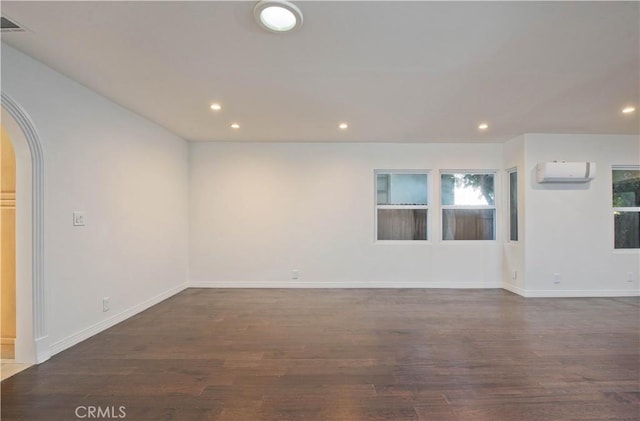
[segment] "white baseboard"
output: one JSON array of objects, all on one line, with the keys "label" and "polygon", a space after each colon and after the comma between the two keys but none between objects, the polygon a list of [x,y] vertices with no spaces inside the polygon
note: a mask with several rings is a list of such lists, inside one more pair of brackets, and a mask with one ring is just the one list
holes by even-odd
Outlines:
[{"label": "white baseboard", "polygon": [[503,284],[502,288],[508,291],[512,292],[516,294],[524,297],[526,293],[526,290],[515,285],[508,283],[503,283]]},{"label": "white baseboard", "polygon": [[503,288],[518,295],[529,298],[555,298],[588,297],[615,297],[636,296],[640,296],[640,290],[559,290],[534,290],[524,289],[509,283],[504,283]]},{"label": "white baseboard", "polygon": [[272,282],[234,281],[205,281],[203,282],[189,282],[188,287],[191,288],[344,288],[348,289],[361,288],[433,288],[470,289],[472,288],[479,289],[502,288],[502,284],[498,282],[494,283],[452,282],[405,282],[401,281],[387,282],[342,281],[328,282],[302,282],[298,281]]},{"label": "white baseboard", "polygon": [[37,338],[34,342],[36,363],[39,364],[44,362],[48,360],[52,355],[51,348],[49,345],[49,339],[47,335],[43,337]]},{"label": "white baseboard", "polygon": [[536,297],[541,298],[546,297],[550,298],[555,297],[559,298],[580,297],[617,297],[640,296],[640,290],[524,290],[524,293],[520,294],[521,295],[528,298],[534,298]]},{"label": "white baseboard", "polygon": [[[49,348],[49,356],[52,356],[78,343],[127,319],[153,306],[182,291],[188,287],[188,283],[185,283],[170,289],[111,317],[86,328],[52,344]],[[37,361],[41,362],[39,356]]]},{"label": "white baseboard", "polygon": [[297,281],[275,282],[229,281],[209,281],[195,282],[188,282],[188,288],[345,288],[349,289],[360,288],[414,288],[487,289],[504,289],[524,297],[607,297],[640,296],[640,290],[528,290],[509,283],[439,282],[365,282],[359,281],[342,282],[338,281],[332,282],[305,282]]}]

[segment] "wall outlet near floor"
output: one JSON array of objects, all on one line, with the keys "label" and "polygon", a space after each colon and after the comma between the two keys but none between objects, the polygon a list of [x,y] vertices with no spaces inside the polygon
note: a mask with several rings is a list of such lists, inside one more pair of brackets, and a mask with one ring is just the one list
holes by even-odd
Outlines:
[{"label": "wall outlet near floor", "polygon": [[518,271],[514,270],[512,272],[512,279],[515,280],[517,279],[517,272]]},{"label": "wall outlet near floor", "polygon": [[295,269],[291,271],[291,279],[294,280],[300,279],[299,278],[300,275],[299,270]]},{"label": "wall outlet near floor", "polygon": [[110,297],[104,297],[102,302],[103,312],[106,312],[110,310]]},{"label": "wall outlet near floor", "polygon": [[85,226],[85,213],[81,211],[74,211],[73,214],[73,226]]},{"label": "wall outlet near floor", "polygon": [[554,273],[553,276],[553,283],[556,284],[560,284],[560,273]]},{"label": "wall outlet near floor", "polygon": [[635,278],[633,272],[628,272],[627,277],[627,282],[629,282],[631,283],[635,281]]}]

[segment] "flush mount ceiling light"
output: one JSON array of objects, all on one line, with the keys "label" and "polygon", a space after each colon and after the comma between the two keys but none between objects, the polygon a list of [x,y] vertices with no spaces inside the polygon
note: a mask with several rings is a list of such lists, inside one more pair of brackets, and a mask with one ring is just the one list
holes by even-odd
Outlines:
[{"label": "flush mount ceiling light", "polygon": [[293,4],[285,0],[261,0],[254,6],[254,16],[259,25],[265,29],[271,32],[279,33],[291,31],[298,28],[302,25],[303,19],[302,14],[299,8]]},{"label": "flush mount ceiling light", "polygon": [[348,129],[348,124],[346,123],[340,123],[338,127],[339,127],[340,130],[344,130]]},{"label": "flush mount ceiling light", "polygon": [[221,106],[220,104],[216,103],[212,103],[210,106],[211,109],[215,111],[220,111],[222,107]]},{"label": "flush mount ceiling light", "polygon": [[237,129],[236,130],[240,128],[240,125],[237,123],[233,123],[229,126],[233,129]]},{"label": "flush mount ceiling light", "polygon": [[479,130],[484,130],[488,129],[488,124],[486,123],[481,123],[478,127]]},{"label": "flush mount ceiling light", "polygon": [[622,111],[622,113],[627,114],[633,113],[635,111],[635,107],[629,106],[630,107],[625,107]]}]

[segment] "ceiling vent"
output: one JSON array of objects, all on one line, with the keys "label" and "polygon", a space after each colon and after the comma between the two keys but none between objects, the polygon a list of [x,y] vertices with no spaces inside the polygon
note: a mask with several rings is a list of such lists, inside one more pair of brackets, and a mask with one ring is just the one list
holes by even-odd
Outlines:
[{"label": "ceiling vent", "polygon": [[19,25],[5,17],[0,17],[0,28],[1,32],[21,32],[25,31],[25,29]]}]

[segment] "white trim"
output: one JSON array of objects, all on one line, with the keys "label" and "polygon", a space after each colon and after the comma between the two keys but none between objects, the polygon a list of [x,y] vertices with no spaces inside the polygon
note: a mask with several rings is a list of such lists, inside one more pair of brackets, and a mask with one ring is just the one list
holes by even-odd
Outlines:
[{"label": "white trim", "polygon": [[[374,217],[373,238],[374,244],[378,242],[383,242],[390,245],[426,243],[431,241],[432,229],[431,230],[432,220],[432,214],[430,210],[431,206],[432,184],[431,169],[404,169],[400,170],[380,169],[374,169],[374,175],[373,179],[374,189]],[[422,209],[427,211],[426,236],[426,240],[378,240],[378,210],[383,210],[385,209],[405,209],[409,210],[418,209]],[[399,174],[416,175],[425,175],[427,178],[427,205],[382,205],[378,204],[378,186],[377,181],[380,174],[385,175]]]},{"label": "white trim", "polygon": [[472,169],[440,169],[440,174],[491,174],[495,174],[499,172],[499,170],[495,169],[480,169],[476,170]]},{"label": "white trim", "polygon": [[640,165],[635,164],[623,165],[617,165],[615,164],[611,166],[612,170],[628,170],[635,171],[640,170]]},{"label": "white trim", "polygon": [[31,155],[32,181],[32,197],[31,201],[32,213],[32,291],[33,331],[36,348],[36,362],[40,363],[45,361],[49,358],[50,354],[47,350],[42,348],[47,342],[46,287],[44,272],[44,163],[42,148],[36,128],[26,112],[10,97],[1,91],[1,105],[13,118],[18,125],[27,141]]},{"label": "white trim", "polygon": [[48,336],[44,336],[36,339],[35,344],[36,363],[40,364],[41,363],[47,361],[52,355]]},{"label": "white trim", "polygon": [[94,324],[61,340],[50,345],[50,350],[52,356],[109,328],[179,293],[188,288],[188,283],[186,282],[178,286],[170,289],[111,317]]},{"label": "white trim", "polygon": [[372,282],[360,281],[307,282],[295,281],[271,282],[247,281],[193,281],[188,284],[188,288],[315,288],[319,289],[324,288],[340,288],[344,289],[359,288],[389,288],[444,289],[498,289],[502,288],[502,282],[486,282],[482,283],[472,282],[431,282],[377,281]]},{"label": "white trim", "polygon": [[[640,171],[640,165],[612,165],[610,174],[611,178],[609,185],[611,190],[611,198],[613,201],[613,171]],[[611,231],[612,239],[612,249],[614,253],[622,251],[640,252],[640,248],[616,248],[616,237],[615,228]],[[618,214],[625,212],[635,213],[640,212],[640,207],[614,207],[612,202],[612,212],[615,220],[616,211]],[[614,222],[612,226],[615,226],[615,222]]]},{"label": "white trim", "polygon": [[612,254],[638,254],[640,253],[640,249],[638,248],[617,248],[619,249],[613,248],[612,250]]},{"label": "white trim", "polygon": [[497,206],[487,205],[441,205],[441,209],[444,210],[454,209],[473,210],[487,210],[485,209],[491,210],[491,209],[495,210]]},{"label": "white trim", "polygon": [[[461,241],[471,241],[498,242],[500,231],[498,225],[500,221],[498,213],[498,199],[501,197],[498,191],[501,186],[498,174],[499,170],[445,170],[441,169],[439,181],[440,207],[440,236],[439,238],[441,242],[452,242],[457,243]],[[443,199],[442,190],[442,175],[456,175],[458,174],[489,175],[493,175],[494,193],[494,204],[480,205],[446,205],[442,203]],[[443,225],[444,223],[444,214],[445,210],[493,210],[493,239],[487,240],[466,240],[444,239],[445,230]]]},{"label": "white trim", "polygon": [[375,245],[381,245],[394,246],[399,245],[403,246],[410,245],[418,246],[429,245],[433,245],[432,241],[428,240],[376,240],[372,243]]},{"label": "white trim", "polygon": [[589,297],[593,298],[602,297],[617,297],[640,296],[640,290],[637,289],[633,290],[528,290],[519,288],[512,285],[505,285],[504,288],[515,293],[527,298],[552,298]]},{"label": "white trim", "polygon": [[402,289],[406,288],[427,289],[504,289],[526,298],[559,298],[582,297],[592,298],[603,297],[615,297],[640,296],[640,290],[528,290],[509,283],[495,282],[476,283],[466,282],[411,282],[393,281],[385,282],[378,281],[374,282],[354,281],[314,282],[302,282],[298,281],[288,282],[272,282],[240,281],[197,281],[188,283],[188,288],[260,288],[264,289],[271,288],[340,288],[344,289],[363,288],[395,288]]},{"label": "white trim", "polygon": [[382,174],[410,174],[408,175],[415,174],[427,174],[431,172],[431,169],[422,169],[418,168],[406,169],[399,169],[374,169],[375,175]]},{"label": "white trim", "polygon": [[497,244],[501,242],[500,241],[496,239],[492,240],[440,240],[439,244],[444,245],[453,245],[457,246],[466,245],[493,244]]},{"label": "white trim", "polygon": [[510,283],[503,283],[503,289],[524,297],[526,293],[526,290]]},{"label": "white trim", "polygon": [[377,205],[377,209],[407,209],[411,210],[412,209],[429,209],[429,205]]},{"label": "white trim", "polygon": [[[506,206],[506,216],[507,214],[506,223],[506,242],[511,243],[517,243],[520,237],[519,204],[520,202],[519,176],[517,167],[513,167],[506,171],[506,192],[505,196]],[[516,184],[515,182],[516,192],[515,198],[516,200],[516,207],[515,211],[516,221],[516,240],[511,239],[511,199],[511,175],[515,173],[516,179]]]}]

